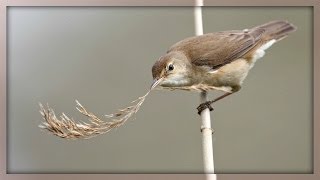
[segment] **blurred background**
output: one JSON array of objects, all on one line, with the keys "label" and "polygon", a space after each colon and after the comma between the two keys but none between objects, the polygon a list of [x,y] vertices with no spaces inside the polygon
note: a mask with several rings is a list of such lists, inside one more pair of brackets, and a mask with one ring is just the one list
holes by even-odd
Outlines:
[{"label": "blurred background", "polygon": [[[49,104],[55,111],[57,115],[63,112],[77,120],[86,120],[75,108],[75,99],[79,100],[86,108],[100,116],[114,112],[118,108],[125,107],[133,100],[142,95],[148,90],[152,81],[151,70],[152,64],[175,42],[194,35],[193,7],[8,7],[8,14],[8,139],[8,158],[7,163],[8,173],[203,173],[200,126],[200,119],[195,108],[199,105],[199,94],[194,92],[176,91],[154,91],[147,98],[140,111],[123,126],[106,134],[87,140],[65,140],[42,131],[38,127],[42,120],[38,103]],[[215,110],[211,113],[214,130],[214,156],[216,173],[312,173],[312,49],[312,7],[203,7],[204,33],[208,32],[249,28],[273,20],[287,20],[297,26],[298,30],[287,38],[268,49],[265,57],[259,60],[249,74],[243,85],[241,91],[215,104]],[[209,97],[214,98],[219,94],[211,91]]]}]

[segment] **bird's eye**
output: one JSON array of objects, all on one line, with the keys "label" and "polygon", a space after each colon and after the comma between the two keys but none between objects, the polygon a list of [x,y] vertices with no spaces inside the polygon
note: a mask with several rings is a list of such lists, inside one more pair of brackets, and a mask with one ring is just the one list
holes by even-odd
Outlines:
[{"label": "bird's eye", "polygon": [[174,68],[173,64],[169,64],[168,69],[168,71],[172,71]]}]

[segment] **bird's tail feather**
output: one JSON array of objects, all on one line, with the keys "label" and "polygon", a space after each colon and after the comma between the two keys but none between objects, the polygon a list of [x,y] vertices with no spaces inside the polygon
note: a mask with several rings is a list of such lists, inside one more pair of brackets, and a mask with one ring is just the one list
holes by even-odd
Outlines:
[{"label": "bird's tail feather", "polygon": [[277,21],[272,21],[268,23],[252,28],[255,29],[263,29],[265,32],[263,34],[265,40],[270,40],[274,39],[278,41],[286,37],[289,33],[294,32],[297,28],[292,24],[286,21],[283,21],[279,20]]}]

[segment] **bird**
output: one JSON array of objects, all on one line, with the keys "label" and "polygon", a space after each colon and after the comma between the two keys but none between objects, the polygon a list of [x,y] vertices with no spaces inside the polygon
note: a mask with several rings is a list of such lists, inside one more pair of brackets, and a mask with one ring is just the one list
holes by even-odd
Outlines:
[{"label": "bird", "polygon": [[189,37],[178,42],[171,46],[167,52],[156,61],[152,67],[152,72],[153,80],[152,87],[159,85],[161,88],[173,90],[177,89],[195,91],[206,91],[215,90],[224,92],[224,94],[213,100],[207,101],[199,105],[197,108],[199,114],[205,109],[213,110],[211,104],[239,91],[250,70],[254,65],[256,61],[265,55],[265,51],[275,43],[285,38],[297,29],[294,25],[284,20],[276,20],[248,29],[223,31],[210,33],[198,36]]}]

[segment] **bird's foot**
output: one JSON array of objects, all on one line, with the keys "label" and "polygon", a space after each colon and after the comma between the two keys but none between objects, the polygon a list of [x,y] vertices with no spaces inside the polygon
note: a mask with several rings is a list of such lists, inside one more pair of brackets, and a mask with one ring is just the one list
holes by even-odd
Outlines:
[{"label": "bird's foot", "polygon": [[207,102],[201,103],[197,108],[199,116],[200,115],[202,111],[206,109],[207,107],[210,111],[214,110],[212,106],[210,105],[214,102],[210,101],[205,101]]}]

